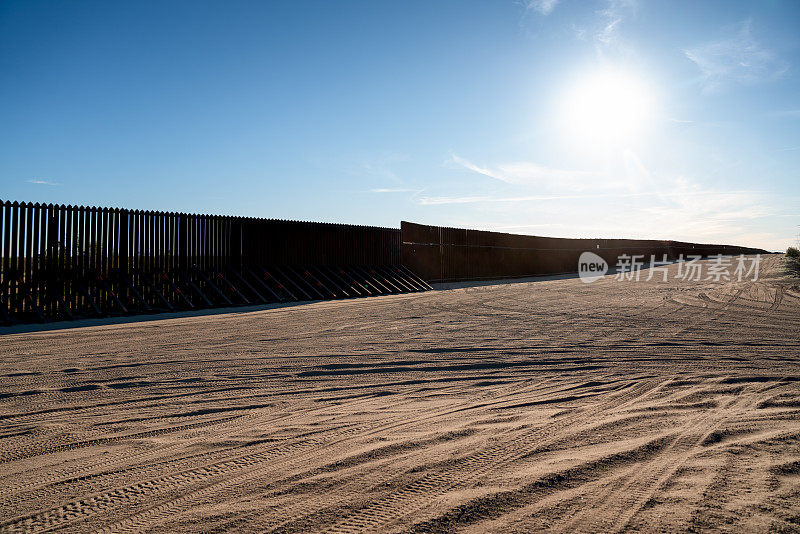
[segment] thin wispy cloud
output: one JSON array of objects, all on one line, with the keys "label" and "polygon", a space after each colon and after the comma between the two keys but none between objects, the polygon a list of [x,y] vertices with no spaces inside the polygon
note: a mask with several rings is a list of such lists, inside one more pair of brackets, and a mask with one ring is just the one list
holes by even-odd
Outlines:
[{"label": "thin wispy cloud", "polygon": [[[632,237],[714,241],[746,244],[756,244],[747,235],[748,229],[757,228],[779,212],[780,201],[764,191],[712,187],[690,177],[667,175],[651,171],[634,151],[626,150],[621,153],[616,167],[600,172],[555,169],[529,162],[477,164],[461,156],[450,154],[445,161],[445,167],[474,172],[491,179],[485,194],[475,194],[474,187],[464,193],[418,196],[415,201],[422,206],[462,205],[482,217],[488,214],[506,221],[496,220],[490,224],[521,228],[543,228],[554,225],[569,229],[570,237],[611,235]],[[778,246],[781,237],[774,235],[763,243],[767,246]]]},{"label": "thin wispy cloud", "polygon": [[53,186],[57,186],[60,185],[59,183],[46,180],[38,179],[29,179],[25,181],[27,183],[39,185]]},{"label": "thin wispy cloud", "polygon": [[441,197],[421,197],[418,202],[421,205],[467,204],[486,203],[502,203],[525,202],[552,200],[570,198],[565,196],[517,196],[503,197],[481,196],[445,196]]},{"label": "thin wispy cloud", "polygon": [[696,64],[702,73],[702,83],[704,92],[711,93],[722,90],[732,84],[751,84],[776,80],[783,76],[789,68],[789,64],[775,53],[764,46],[753,36],[752,20],[745,20],[739,24],[731,36],[683,51],[686,57]]},{"label": "thin wispy cloud", "polygon": [[491,167],[481,166],[455,154],[450,154],[444,163],[445,167],[466,169],[496,180],[515,185],[537,185],[550,189],[559,189],[582,190],[592,186],[596,181],[604,177],[597,173],[575,170],[569,170],[553,168],[529,162],[519,162],[503,163]]},{"label": "thin wispy cloud", "polygon": [[394,167],[403,163],[409,159],[407,155],[390,152],[384,152],[361,160],[357,166],[351,168],[351,173],[368,178],[372,183],[367,185],[369,193],[378,194],[394,194],[411,193],[415,195],[421,193],[423,189],[411,187],[395,172]]},{"label": "thin wispy cloud", "polygon": [[[738,211],[722,212],[714,212],[722,208],[730,208],[732,204],[737,205],[746,204],[748,198],[759,192],[748,190],[723,192],[711,190],[684,190],[671,192],[653,191],[622,193],[555,195],[487,196],[461,196],[419,197],[419,204],[426,205],[493,203],[529,202],[567,200],[586,200],[620,198],[649,197],[658,197],[662,199],[674,199],[681,207],[704,213],[715,213],[715,218],[722,220],[733,218],[750,218],[766,216],[768,212],[762,207],[755,208],[750,206],[748,210],[739,209]],[[689,201],[689,198],[697,198],[697,201]]]},{"label": "thin wispy cloud", "polygon": [[556,7],[560,0],[528,0],[525,5],[526,10],[532,10],[537,12],[545,16],[549,15],[554,9]]},{"label": "thin wispy cloud", "polygon": [[404,187],[404,180],[396,173],[396,168],[409,160],[409,155],[400,153],[385,151],[365,155],[358,159],[349,163],[344,169],[349,174],[356,176],[380,180],[375,186],[385,184],[389,187]]},{"label": "thin wispy cloud", "polygon": [[613,43],[617,38],[617,28],[622,21],[622,18],[611,18],[596,35],[597,40],[606,45]]},{"label": "thin wispy cloud", "polygon": [[598,27],[594,33],[594,38],[599,49],[604,50],[611,48],[616,48],[621,51],[627,51],[627,47],[623,46],[622,40],[620,36],[620,28],[626,19],[631,18],[639,3],[635,0],[607,0],[605,8],[598,11]]},{"label": "thin wispy cloud", "polygon": [[672,194],[660,197],[660,202],[639,206],[635,209],[638,227],[651,235],[664,235],[664,229],[669,229],[669,234],[680,240],[735,243],[747,245],[757,243],[767,247],[780,247],[781,237],[767,232],[755,241],[749,231],[759,227],[759,221],[772,220],[779,209],[777,200],[762,192],[756,191],[735,191],[713,190],[687,180],[675,185],[676,189]]},{"label": "thin wispy cloud", "polygon": [[586,38],[586,29],[579,26],[573,23],[571,26],[571,29],[575,35],[575,37],[579,40],[584,41]]}]

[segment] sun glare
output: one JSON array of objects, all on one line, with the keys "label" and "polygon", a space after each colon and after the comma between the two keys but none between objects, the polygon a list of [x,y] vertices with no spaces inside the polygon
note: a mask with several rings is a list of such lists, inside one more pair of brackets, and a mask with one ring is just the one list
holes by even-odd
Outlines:
[{"label": "sun glare", "polygon": [[652,115],[652,92],[647,85],[634,75],[624,71],[607,68],[583,76],[572,83],[564,93],[563,107],[561,115],[562,126],[571,145],[577,142],[603,148],[622,146],[632,143],[645,133],[647,123]]}]

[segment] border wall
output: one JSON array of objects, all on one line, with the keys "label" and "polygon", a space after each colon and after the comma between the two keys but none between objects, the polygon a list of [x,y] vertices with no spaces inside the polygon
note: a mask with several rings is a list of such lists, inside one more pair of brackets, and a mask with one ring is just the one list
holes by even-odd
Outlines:
[{"label": "border wall", "polygon": [[389,228],[194,214],[16,202],[0,202],[0,324],[196,309],[209,307],[364,296],[427,290],[430,286],[400,267],[400,230]]},{"label": "border wall", "polygon": [[758,249],[732,246],[649,240],[561,239],[423,225],[402,221],[400,229],[363,226],[196,214],[0,201],[0,324],[62,320],[254,304],[372,296],[429,290],[431,282],[518,277],[575,272],[580,253],[590,249],[614,265],[621,254],[677,258],[680,254],[709,256],[764,253]]},{"label": "border wall", "polygon": [[668,259],[677,259],[681,254],[698,256],[753,254],[767,252],[760,249],[725,245],[705,244],[658,240],[608,239],[574,239],[542,237],[424,225],[401,221],[401,263],[429,282],[441,282],[534,276],[577,272],[579,254],[589,250],[604,258],[609,265],[616,265],[618,256],[640,254],[648,261],[653,254],[659,262],[666,254]]}]

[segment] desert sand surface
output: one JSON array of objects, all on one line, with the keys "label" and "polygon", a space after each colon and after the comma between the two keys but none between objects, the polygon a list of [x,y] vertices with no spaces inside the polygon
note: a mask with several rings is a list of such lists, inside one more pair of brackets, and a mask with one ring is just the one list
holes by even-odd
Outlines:
[{"label": "desert sand surface", "polygon": [[759,281],[617,281],[610,276],[588,285],[575,278],[521,283],[486,284],[414,294],[312,303],[275,309],[0,336],[0,531],[303,532],[526,532],[546,529],[564,532],[659,531],[800,531],[800,297],[797,285],[780,273],[780,256],[764,256]]}]

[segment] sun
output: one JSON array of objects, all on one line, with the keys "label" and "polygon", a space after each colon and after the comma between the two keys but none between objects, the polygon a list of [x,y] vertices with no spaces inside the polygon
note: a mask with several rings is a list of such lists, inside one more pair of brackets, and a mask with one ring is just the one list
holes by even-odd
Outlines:
[{"label": "sun", "polygon": [[571,145],[578,143],[587,144],[600,148],[617,147],[633,143],[644,133],[653,113],[653,92],[643,80],[633,74],[620,69],[604,68],[584,75],[571,82],[563,93],[561,116],[562,127]]}]

